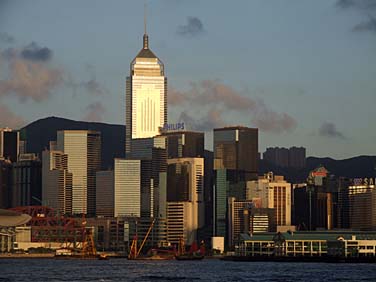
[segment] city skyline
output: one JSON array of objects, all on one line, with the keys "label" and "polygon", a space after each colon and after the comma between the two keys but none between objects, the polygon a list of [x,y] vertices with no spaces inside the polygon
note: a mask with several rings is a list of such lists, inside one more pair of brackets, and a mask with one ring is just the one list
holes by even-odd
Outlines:
[{"label": "city skyline", "polygon": [[[374,128],[370,122],[376,89],[372,74],[375,73],[374,31],[366,22],[376,13],[370,1],[334,1],[306,1],[270,4],[263,1],[244,1],[235,6],[225,2],[216,2],[216,10],[211,1],[148,1],[148,28],[151,47],[168,67],[166,73],[169,79],[169,122],[185,121],[188,129],[208,131],[206,148],[212,144],[212,128],[240,124],[260,129],[260,151],[276,146],[305,146],[309,155],[343,158],[364,154],[373,155]],[[124,124],[124,89],[129,63],[140,48],[143,26],[142,21],[143,1],[133,1],[110,3],[93,2],[88,13],[85,0],[73,6],[52,1],[18,2],[0,1],[0,126],[18,127],[47,116],[57,116],[119,124]],[[30,84],[25,77],[32,71],[36,82]],[[100,21],[103,10],[110,15],[105,22]]]}]

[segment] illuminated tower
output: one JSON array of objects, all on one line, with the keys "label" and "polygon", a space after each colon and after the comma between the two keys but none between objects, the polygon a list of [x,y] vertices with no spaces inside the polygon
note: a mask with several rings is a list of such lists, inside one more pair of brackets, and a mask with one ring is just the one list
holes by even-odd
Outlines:
[{"label": "illuminated tower", "polygon": [[130,157],[130,153],[132,150],[132,140],[137,139],[151,138],[159,134],[159,128],[163,126],[167,121],[167,79],[164,73],[164,65],[149,48],[149,41],[146,29],[146,19],[145,22],[145,30],[143,38],[143,47],[137,55],[130,65],[130,76],[127,77],[126,84],[126,158]]}]

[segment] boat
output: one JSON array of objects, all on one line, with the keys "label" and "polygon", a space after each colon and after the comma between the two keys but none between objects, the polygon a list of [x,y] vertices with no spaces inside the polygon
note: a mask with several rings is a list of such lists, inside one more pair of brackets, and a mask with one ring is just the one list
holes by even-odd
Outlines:
[{"label": "boat", "polygon": [[186,252],[185,246],[183,237],[181,238],[179,242],[179,247],[178,254],[175,255],[175,259],[178,260],[200,260],[204,259],[205,253],[205,247],[203,242],[201,242],[201,245],[199,249],[195,240],[190,247],[190,248],[189,252]]}]

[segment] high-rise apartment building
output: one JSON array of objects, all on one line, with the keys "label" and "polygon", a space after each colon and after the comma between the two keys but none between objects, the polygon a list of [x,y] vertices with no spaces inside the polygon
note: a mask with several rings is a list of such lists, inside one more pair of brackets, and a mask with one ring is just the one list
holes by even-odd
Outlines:
[{"label": "high-rise apartment building", "polygon": [[0,128],[0,159],[8,159],[12,162],[16,162],[19,154],[19,145],[20,139],[19,132],[17,131],[13,131],[12,129],[8,128]]},{"label": "high-rise apartment building", "polygon": [[306,165],[306,148],[302,147],[298,147],[292,146],[294,147],[289,148],[289,167],[298,168],[304,168]]},{"label": "high-rise apartment building", "polygon": [[61,214],[72,214],[72,174],[68,170],[68,156],[60,151],[50,151],[46,150],[42,152],[42,194],[43,204],[52,208],[56,211]]},{"label": "high-rise apartment building", "polygon": [[167,121],[167,79],[165,75],[164,65],[161,61],[149,48],[149,40],[145,30],[143,38],[143,47],[137,55],[130,65],[130,74],[126,81],[126,157],[129,158],[129,154],[133,151],[132,146],[132,140],[137,139],[150,138],[159,134],[160,129]]},{"label": "high-rise apartment building", "polygon": [[72,212],[75,214],[79,214],[84,213],[90,215],[95,215],[96,195],[96,172],[100,170],[101,166],[101,132],[85,130],[64,130],[57,132],[57,150],[62,152],[68,156],[68,170],[72,175]]},{"label": "high-rise apartment building", "polygon": [[274,147],[267,148],[263,155],[263,159],[274,165],[281,167],[288,167],[300,169],[306,167],[306,149],[303,147],[295,147],[288,148],[278,147],[272,148]]},{"label": "high-rise apartment building", "polygon": [[280,167],[288,167],[289,165],[289,149],[276,147],[277,148],[267,148],[265,152],[263,154],[263,159],[268,161],[271,163]]},{"label": "high-rise apartment building", "polygon": [[285,181],[282,176],[274,176],[273,173],[268,173],[262,178],[256,181],[251,181],[247,182],[247,199],[254,202],[258,202],[260,208],[267,208],[274,209],[274,225],[279,226],[291,226],[291,184]]}]

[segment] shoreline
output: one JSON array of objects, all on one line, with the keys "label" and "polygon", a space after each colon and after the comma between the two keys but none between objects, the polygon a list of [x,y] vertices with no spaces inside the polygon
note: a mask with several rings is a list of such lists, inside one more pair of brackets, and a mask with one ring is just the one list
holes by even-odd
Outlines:
[{"label": "shoreline", "polygon": [[35,259],[44,258],[46,259],[50,258],[54,258],[55,254],[53,253],[34,254],[13,254],[8,253],[4,254],[0,254],[0,259]]}]

